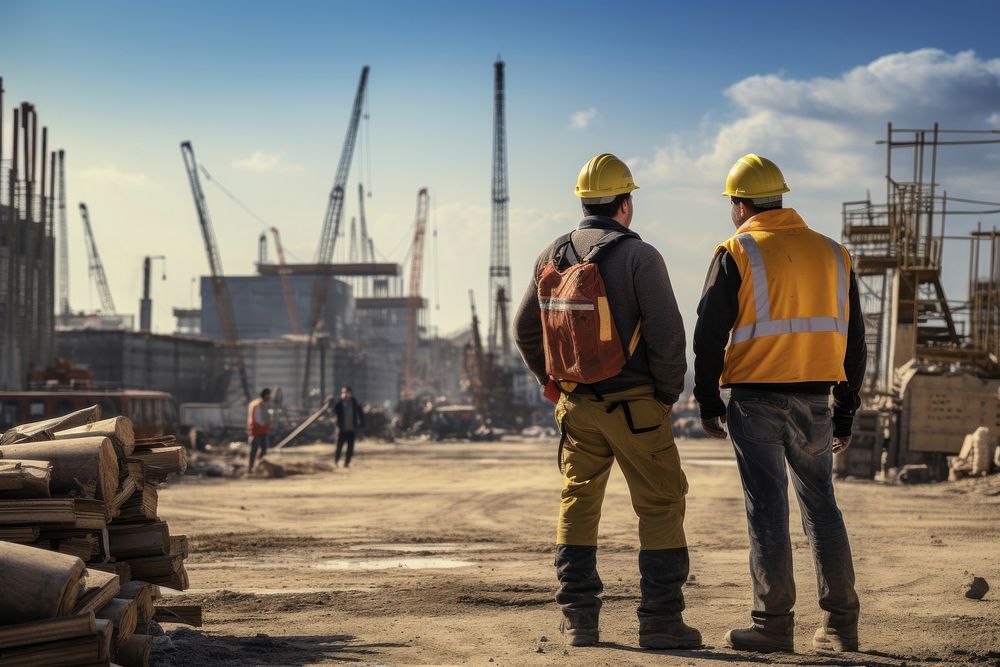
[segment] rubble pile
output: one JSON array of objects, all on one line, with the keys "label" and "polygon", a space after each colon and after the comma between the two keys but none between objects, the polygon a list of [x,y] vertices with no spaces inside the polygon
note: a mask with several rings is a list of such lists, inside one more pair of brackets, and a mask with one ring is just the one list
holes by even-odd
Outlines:
[{"label": "rubble pile", "polygon": [[185,471],[185,453],[172,436],[135,440],[132,422],[123,416],[100,421],[97,406],[62,417],[16,427],[0,435],[0,665],[148,664],[153,638],[145,632],[154,620],[200,624],[200,608],[157,606],[161,586],[184,591],[189,586],[184,561],[188,554],[187,536],[170,534],[168,525],[157,517],[157,488],[168,476]]}]

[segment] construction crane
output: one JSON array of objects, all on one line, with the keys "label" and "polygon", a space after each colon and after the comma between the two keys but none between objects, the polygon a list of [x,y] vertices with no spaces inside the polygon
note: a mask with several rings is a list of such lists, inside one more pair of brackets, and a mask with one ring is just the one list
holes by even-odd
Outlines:
[{"label": "construction crane", "polygon": [[58,150],[58,175],[59,185],[58,196],[59,256],[58,290],[59,296],[59,312],[63,315],[70,315],[69,295],[68,248],[68,227],[66,205],[66,187],[64,161],[65,150]]},{"label": "construction crane", "polygon": [[485,414],[489,406],[486,397],[491,383],[490,379],[491,375],[486,353],[483,346],[473,290],[469,289],[469,295],[472,319],[471,323],[471,359],[467,354],[466,361],[466,371],[474,405],[481,414]]},{"label": "construction crane", "polygon": [[116,310],[107,280],[103,265],[99,255],[86,204],[81,202],[78,207],[83,221],[87,244],[89,263],[89,272],[96,285],[101,303],[102,310],[107,314],[116,314]]},{"label": "construction crane", "polygon": [[199,178],[197,161],[190,141],[183,141],[180,146],[190,184],[210,268],[215,304],[231,365],[237,369],[245,399],[249,402],[252,396],[248,378],[238,341],[238,333],[233,312],[231,299],[225,279],[220,256],[204,194]]},{"label": "construction crane", "polygon": [[429,199],[428,191],[426,187],[418,191],[414,234],[410,267],[409,294],[406,301],[407,313],[403,387],[402,398],[406,399],[413,398],[417,392],[416,359],[418,332],[418,314],[422,305],[421,290],[424,245]]},{"label": "construction crane", "polygon": [[498,59],[495,64],[493,159],[492,190],[491,254],[489,272],[490,323],[488,349],[497,356],[501,365],[506,367],[510,354],[510,338],[507,326],[507,300],[511,292],[510,275],[508,213],[508,179],[505,110],[505,63]]},{"label": "construction crane", "polygon": [[[363,66],[361,73],[340,158],[331,191],[322,229],[320,241],[315,257],[315,264],[328,264],[332,262],[337,238],[340,233],[340,224],[343,211],[344,195],[358,133],[367,82],[369,67]],[[312,349],[318,330],[323,318],[331,277],[326,271],[320,271],[316,277],[313,289],[309,328],[310,339],[307,346],[302,389],[302,397],[308,396],[308,381],[310,373]]]},{"label": "construction crane", "polygon": [[295,302],[294,295],[291,285],[284,252],[279,231],[275,226],[270,228],[274,239],[275,247],[279,262],[279,274],[281,277],[282,288],[290,322],[293,332],[298,335],[302,333],[298,310]]}]

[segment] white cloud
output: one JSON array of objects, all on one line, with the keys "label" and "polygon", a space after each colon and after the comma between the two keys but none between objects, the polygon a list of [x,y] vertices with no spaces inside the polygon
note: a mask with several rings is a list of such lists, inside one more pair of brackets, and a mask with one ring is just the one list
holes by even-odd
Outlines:
[{"label": "white cloud", "polygon": [[153,183],[142,173],[131,173],[123,171],[113,164],[91,167],[83,170],[82,175],[86,178],[96,182],[112,185],[121,185],[137,187],[155,187]]},{"label": "white cloud", "polygon": [[580,130],[585,129],[590,126],[597,116],[597,111],[595,107],[590,107],[586,109],[573,112],[570,116],[568,127],[571,129],[576,129]]},{"label": "white cloud", "polygon": [[301,165],[285,163],[282,156],[275,154],[270,154],[259,151],[254,151],[249,157],[243,158],[234,158],[231,162],[232,167],[240,170],[257,172],[284,173],[301,171]]}]

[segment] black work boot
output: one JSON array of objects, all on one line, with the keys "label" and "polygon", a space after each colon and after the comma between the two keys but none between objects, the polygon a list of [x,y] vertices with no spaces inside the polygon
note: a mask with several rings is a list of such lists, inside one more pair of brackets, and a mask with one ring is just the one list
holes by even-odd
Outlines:
[{"label": "black work boot", "polygon": [[794,614],[790,613],[786,615],[769,617],[753,612],[753,624],[750,628],[742,629],[734,629],[728,632],[725,637],[726,645],[737,650],[760,652],[794,652]]},{"label": "black work boot", "polygon": [[560,587],[555,599],[562,609],[563,619],[560,628],[566,639],[567,644],[574,646],[593,646],[599,641],[599,615],[602,602],[599,596],[603,591],[603,585],[598,575],[596,565],[596,547],[585,546],[557,545],[555,564],[557,576]]},{"label": "black work boot", "polygon": [[816,630],[813,639],[813,645],[815,649],[824,651],[839,652],[856,652],[859,648],[859,642],[857,628],[845,629],[840,629],[828,627],[821,627]]},{"label": "black work boot", "polygon": [[637,614],[639,621],[639,643],[642,648],[663,649],[688,649],[702,646],[701,632],[683,623],[682,614],[684,603],[682,588],[688,577],[689,567],[688,549],[684,548],[653,550],[641,550],[639,554],[640,586],[642,598]]}]

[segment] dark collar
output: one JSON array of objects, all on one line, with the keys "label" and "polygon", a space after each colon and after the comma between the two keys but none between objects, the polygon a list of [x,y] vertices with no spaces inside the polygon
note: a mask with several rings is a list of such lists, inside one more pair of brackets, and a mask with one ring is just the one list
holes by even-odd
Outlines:
[{"label": "dark collar", "polygon": [[578,226],[579,230],[588,229],[599,229],[611,231],[620,231],[639,238],[639,235],[611,218],[603,216],[588,216],[581,221]]}]

